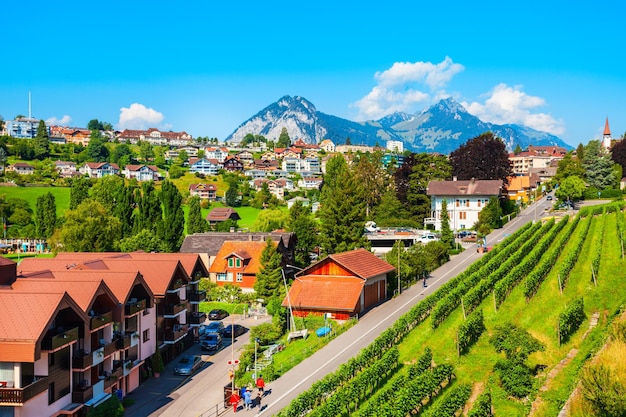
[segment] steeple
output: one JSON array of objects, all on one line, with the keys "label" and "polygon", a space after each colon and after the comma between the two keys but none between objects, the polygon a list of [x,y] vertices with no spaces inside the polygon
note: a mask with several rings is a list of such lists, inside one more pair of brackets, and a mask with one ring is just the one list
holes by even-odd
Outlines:
[{"label": "steeple", "polygon": [[611,136],[611,134],[609,126],[608,117],[607,117],[605,122],[605,126],[603,135],[606,136]]},{"label": "steeple", "polygon": [[605,122],[605,126],[604,130],[602,143],[603,147],[607,150],[611,148],[611,140],[612,140],[609,126],[608,117],[607,117]]}]

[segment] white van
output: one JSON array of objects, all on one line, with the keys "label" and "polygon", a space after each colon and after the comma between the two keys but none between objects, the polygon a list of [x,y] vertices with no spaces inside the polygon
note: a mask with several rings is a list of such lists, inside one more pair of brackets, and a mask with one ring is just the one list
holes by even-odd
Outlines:
[{"label": "white van", "polygon": [[440,240],[438,238],[435,234],[431,233],[426,233],[420,238],[420,242],[424,244],[431,242]]}]

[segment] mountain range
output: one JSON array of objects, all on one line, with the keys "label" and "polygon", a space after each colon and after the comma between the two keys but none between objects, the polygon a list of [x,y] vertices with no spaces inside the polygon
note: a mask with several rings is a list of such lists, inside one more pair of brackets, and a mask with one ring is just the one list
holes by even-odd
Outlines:
[{"label": "mountain range", "polygon": [[510,152],[518,146],[525,150],[529,145],[540,146],[560,146],[569,150],[573,148],[557,136],[515,124],[499,125],[482,121],[468,112],[463,106],[451,98],[447,98],[420,112],[413,114],[396,112],[377,120],[356,122],[323,113],[317,110],[311,102],[300,96],[284,96],[244,122],[225,140],[229,143],[238,143],[248,134],[261,135],[270,140],[277,140],[283,128],[286,128],[290,138],[294,141],[299,138],[308,143],[316,144],[325,139],[331,139],[336,145],[345,143],[348,137],[351,144],[384,146],[387,140],[403,141],[405,150],[416,152],[435,152],[443,154],[449,154],[470,139],[490,131],[503,140]]}]

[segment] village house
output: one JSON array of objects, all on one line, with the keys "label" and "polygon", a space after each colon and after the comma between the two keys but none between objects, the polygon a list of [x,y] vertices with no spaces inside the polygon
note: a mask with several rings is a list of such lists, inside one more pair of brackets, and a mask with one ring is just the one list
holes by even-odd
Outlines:
[{"label": "village house", "polygon": [[117,164],[105,162],[87,162],[78,170],[82,175],[86,175],[92,178],[102,178],[109,175],[117,175],[119,172],[119,168]]},{"label": "village house", "polygon": [[218,175],[219,171],[223,166],[217,159],[197,158],[190,158],[189,163],[189,173],[197,173],[205,175]]},{"label": "village house", "polygon": [[261,265],[261,254],[266,246],[266,242],[252,241],[224,241],[209,270],[211,280],[221,287],[227,283],[234,285],[241,288],[243,292],[250,292],[254,291],[254,284],[256,281],[256,274],[260,271]]},{"label": "village house", "polygon": [[7,171],[11,171],[14,172],[19,175],[33,175],[35,170],[33,166],[27,163],[18,162],[16,163],[7,167]]},{"label": "village house", "polygon": [[55,161],[55,168],[61,177],[66,178],[74,176],[78,174],[76,167],[76,163],[71,161]]},{"label": "village house", "polygon": [[217,197],[217,186],[213,184],[198,183],[194,183],[189,185],[190,196],[197,196],[201,199],[212,201],[215,201]]},{"label": "village house", "polygon": [[147,181],[158,181],[161,177],[159,173],[158,167],[151,165],[132,165],[128,164],[122,171],[122,174],[125,178],[130,179],[135,179],[140,182]]}]

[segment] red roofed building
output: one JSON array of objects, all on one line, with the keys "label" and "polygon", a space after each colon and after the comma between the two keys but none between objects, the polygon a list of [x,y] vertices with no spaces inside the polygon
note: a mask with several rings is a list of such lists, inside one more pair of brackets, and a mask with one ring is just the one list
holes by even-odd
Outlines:
[{"label": "red roofed building", "polygon": [[266,245],[266,241],[225,241],[222,245],[209,270],[211,281],[216,282],[219,286],[223,286],[228,283],[242,288],[244,292],[252,292],[256,278],[256,273],[261,269],[261,255]]},{"label": "red roofed building", "polygon": [[366,249],[357,249],[352,251],[330,255],[305,269],[297,275],[289,291],[289,296],[283,301],[282,306],[289,307],[289,301],[294,315],[303,317],[309,314],[319,314],[330,313],[332,318],[340,320],[345,320],[357,314],[361,314],[376,305],[387,299],[387,275],[394,270],[393,266],[382,260]]}]

